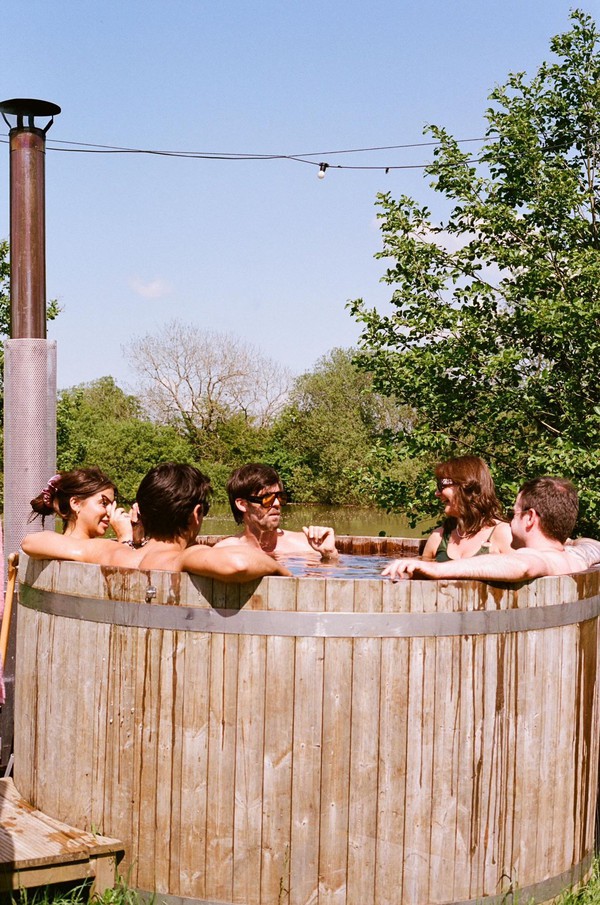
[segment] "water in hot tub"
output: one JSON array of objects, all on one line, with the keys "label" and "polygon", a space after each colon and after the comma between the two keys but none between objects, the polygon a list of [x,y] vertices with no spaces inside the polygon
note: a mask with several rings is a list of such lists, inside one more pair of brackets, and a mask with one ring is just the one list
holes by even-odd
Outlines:
[{"label": "water in hot tub", "polygon": [[377,555],[341,554],[337,560],[329,560],[313,559],[300,554],[294,555],[277,556],[278,560],[296,577],[331,579],[369,579],[380,578],[382,570],[396,557],[388,555]]}]

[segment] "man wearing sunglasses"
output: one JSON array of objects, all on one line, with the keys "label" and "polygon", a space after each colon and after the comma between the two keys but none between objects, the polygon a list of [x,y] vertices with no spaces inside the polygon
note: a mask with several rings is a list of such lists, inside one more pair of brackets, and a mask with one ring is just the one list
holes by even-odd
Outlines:
[{"label": "man wearing sunglasses", "polygon": [[281,528],[281,507],[288,501],[278,474],[272,467],[257,463],[251,463],[235,470],[228,481],[227,488],[232,513],[237,524],[243,525],[243,530],[240,534],[221,540],[214,547],[244,543],[259,548],[268,553],[287,554],[319,554],[323,560],[338,559],[338,554],[335,543],[335,533],[331,527],[317,526],[304,527],[302,532],[287,531]]},{"label": "man wearing sunglasses", "polygon": [[585,538],[574,541],[568,540],[575,527],[578,514],[578,496],[575,487],[568,481],[558,478],[542,477],[526,482],[519,491],[514,509],[509,511],[510,523],[513,539],[511,552],[442,562],[431,562],[415,559],[396,560],[384,569],[382,574],[394,580],[416,578],[447,579],[460,578],[505,581],[521,581],[549,575],[560,575],[580,572],[600,562],[600,542]]}]

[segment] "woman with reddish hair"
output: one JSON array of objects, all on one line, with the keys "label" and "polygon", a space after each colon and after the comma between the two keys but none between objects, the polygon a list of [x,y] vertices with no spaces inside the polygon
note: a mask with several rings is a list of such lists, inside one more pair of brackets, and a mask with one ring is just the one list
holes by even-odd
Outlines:
[{"label": "woman with reddish hair", "polygon": [[445,517],[444,523],[429,536],[424,549],[423,559],[442,562],[491,553],[508,553],[511,549],[512,536],[509,524],[504,518],[501,505],[497,497],[489,468],[481,458],[474,456],[460,456],[436,465],[435,472],[437,486],[436,495],[442,504]]}]

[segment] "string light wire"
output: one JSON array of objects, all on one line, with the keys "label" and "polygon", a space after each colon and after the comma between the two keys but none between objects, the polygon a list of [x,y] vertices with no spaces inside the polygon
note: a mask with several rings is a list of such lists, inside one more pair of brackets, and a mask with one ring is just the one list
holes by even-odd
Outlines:
[{"label": "string light wire", "polygon": [[[315,152],[306,152],[294,154],[279,154],[224,152],[200,152],[134,148],[73,141],[64,141],[49,139],[46,145],[46,150],[69,153],[108,154],[137,154],[178,158],[232,161],[255,161],[286,160],[318,167],[321,178],[326,169],[369,170],[383,170],[387,175],[391,170],[424,169],[431,163],[368,165],[333,164],[311,159],[344,154],[356,154],[439,146],[440,141],[429,141],[370,147],[339,149]],[[457,140],[457,143],[482,142],[490,138],[466,138]],[[480,161],[476,158],[464,160],[464,163],[476,163]],[[1,143],[9,144],[8,137],[0,138]]]}]

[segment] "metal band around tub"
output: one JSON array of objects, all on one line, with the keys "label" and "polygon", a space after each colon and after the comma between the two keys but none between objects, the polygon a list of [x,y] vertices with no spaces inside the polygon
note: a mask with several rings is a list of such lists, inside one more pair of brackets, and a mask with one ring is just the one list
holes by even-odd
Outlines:
[{"label": "metal band around tub", "polygon": [[502,610],[479,610],[460,612],[407,613],[382,612],[366,613],[349,612],[279,611],[232,609],[137,603],[67,595],[20,585],[20,605],[52,615],[92,622],[153,629],[266,636],[361,638],[458,636],[463,635],[496,634],[541,630],[574,624],[597,618],[600,613],[600,595],[552,606]]}]

